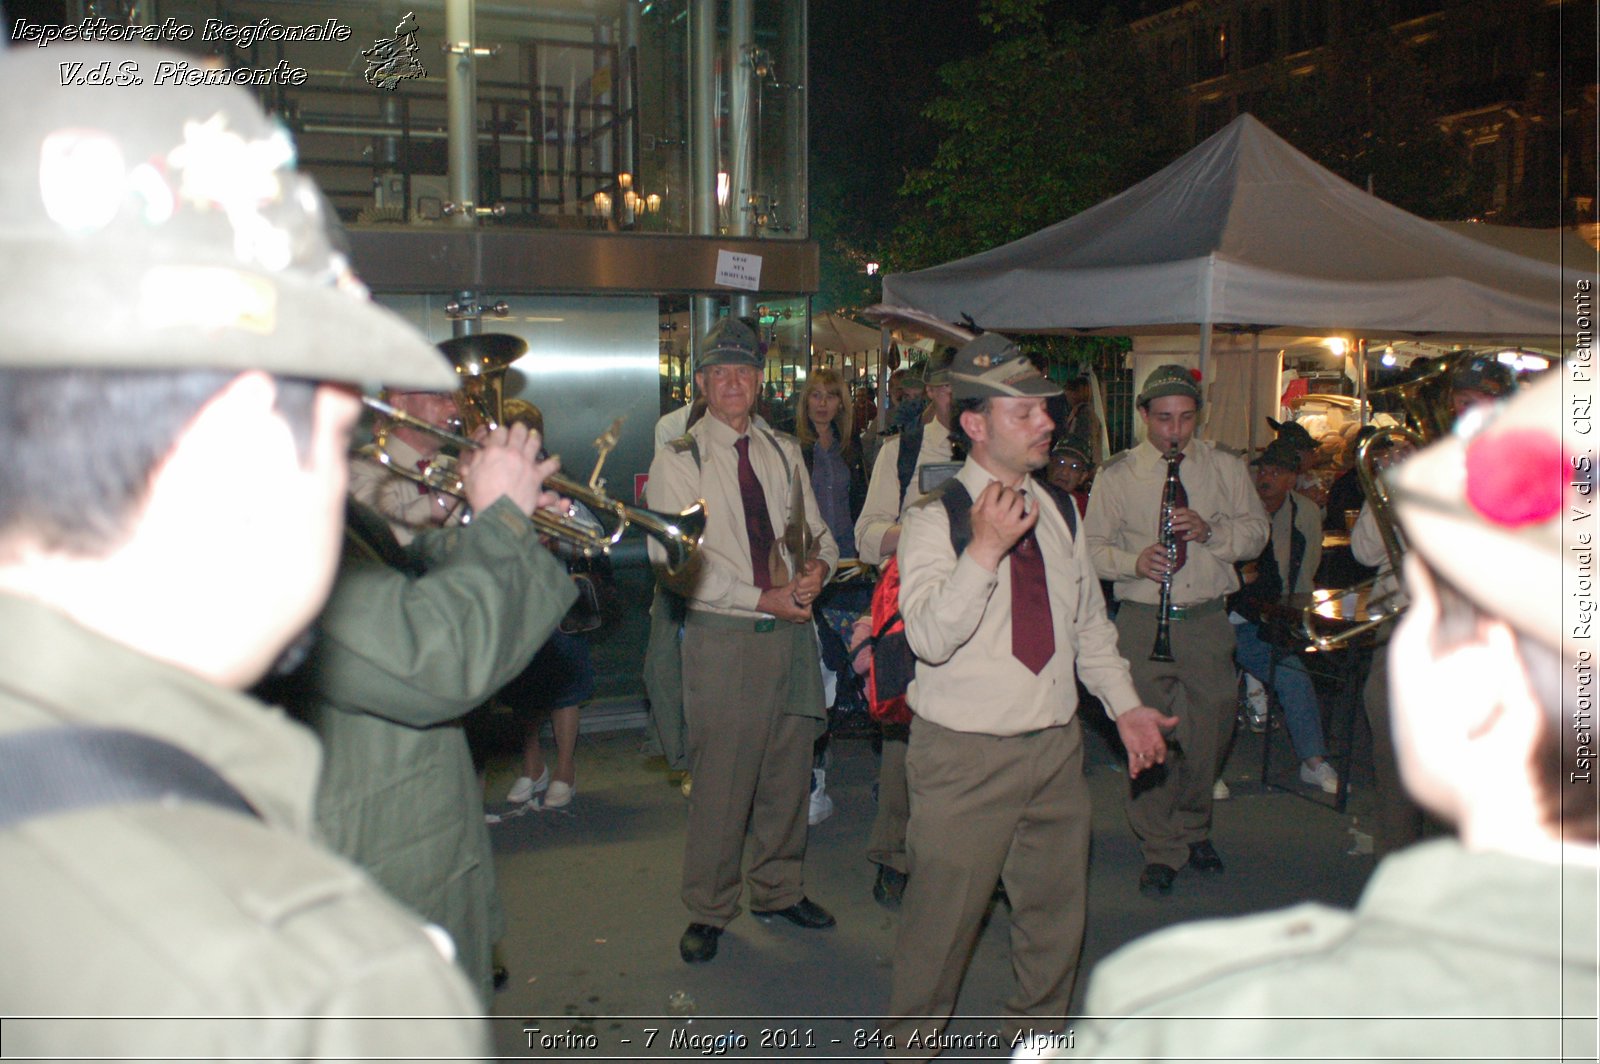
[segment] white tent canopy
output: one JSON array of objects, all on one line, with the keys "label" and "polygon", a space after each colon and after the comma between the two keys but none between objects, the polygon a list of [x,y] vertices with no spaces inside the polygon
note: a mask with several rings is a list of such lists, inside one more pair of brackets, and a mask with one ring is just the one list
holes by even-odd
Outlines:
[{"label": "white tent canopy", "polygon": [[1210,325],[1234,325],[1254,331],[1301,333],[1320,330],[1391,340],[1411,336],[1465,340],[1498,336],[1549,337],[1572,334],[1572,288],[1580,274],[1592,274],[1595,260],[1559,265],[1514,254],[1436,225],[1373,197],[1319,166],[1250,116],[1245,114],[1160,172],[1092,208],[1015,242],[947,264],[883,279],[884,303],[908,306],[952,321],[968,315],[983,328],[1011,332],[1143,334],[1202,330],[1202,361]]},{"label": "white tent canopy", "polygon": [[878,328],[862,325],[835,312],[813,317],[812,326],[812,346],[815,351],[829,351],[844,354],[879,350],[882,335]]}]

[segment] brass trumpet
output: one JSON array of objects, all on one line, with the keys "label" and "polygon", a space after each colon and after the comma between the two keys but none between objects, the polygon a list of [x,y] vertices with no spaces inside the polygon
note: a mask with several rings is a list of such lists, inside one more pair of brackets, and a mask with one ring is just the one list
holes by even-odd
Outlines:
[{"label": "brass trumpet", "polygon": [[[537,510],[530,516],[541,533],[572,546],[586,556],[608,553],[630,527],[636,526],[659,542],[668,554],[668,573],[681,571],[701,545],[705,529],[704,503],[698,502],[676,516],[628,505],[591,486],[557,475],[546,478],[544,486],[591,509],[599,523],[597,528],[568,514]],[[393,463],[382,446],[370,445],[359,450],[363,456],[374,459],[398,475],[437,492],[465,500],[465,492],[457,460],[449,455],[438,456],[419,472]],[[362,396],[363,404],[392,422],[430,434],[465,451],[481,448],[479,442],[409,414],[376,397]],[[597,443],[610,439],[614,443],[614,431],[605,435]]]}]

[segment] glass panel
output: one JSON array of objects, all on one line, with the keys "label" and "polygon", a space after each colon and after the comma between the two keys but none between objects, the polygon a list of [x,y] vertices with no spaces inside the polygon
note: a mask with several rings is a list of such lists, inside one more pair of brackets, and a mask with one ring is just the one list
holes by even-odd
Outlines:
[{"label": "glass panel", "polygon": [[[482,224],[677,233],[690,232],[689,0],[544,0],[537,4],[480,4],[473,44],[491,51],[476,58],[478,205],[503,205],[505,213]],[[434,4],[406,16],[406,6],[284,0],[151,0],[147,19],[204,28],[208,19],[253,31],[260,22],[287,28],[328,22],[347,32],[342,40],[308,42],[240,37],[168,42],[200,54],[218,48],[230,67],[266,69],[281,59],[307,73],[302,83],[258,87],[265,104],[285,120],[300,146],[301,158],[346,222],[442,222],[449,204],[445,10]],[[806,12],[804,0],[739,0],[750,8],[750,38],[737,49],[729,44],[729,4],[718,3],[716,79],[705,89],[715,100],[718,172],[734,173],[732,71],[746,79],[748,176],[721,209],[721,228],[775,238],[806,236],[805,101]],[[407,75],[390,90],[369,83],[363,53],[381,39],[393,39],[403,18],[415,40]]]}]

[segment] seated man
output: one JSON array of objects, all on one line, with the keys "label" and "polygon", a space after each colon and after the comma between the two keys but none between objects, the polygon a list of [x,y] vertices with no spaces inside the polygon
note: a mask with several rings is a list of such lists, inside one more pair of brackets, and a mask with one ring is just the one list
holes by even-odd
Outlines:
[{"label": "seated man", "polygon": [[1242,587],[1228,598],[1229,618],[1234,624],[1236,641],[1235,658],[1241,668],[1264,684],[1270,684],[1283,709],[1294,749],[1301,760],[1301,781],[1331,794],[1338,792],[1338,775],[1326,760],[1320,709],[1313,683],[1297,655],[1280,654],[1274,665],[1272,645],[1262,639],[1263,608],[1294,594],[1308,594],[1321,557],[1321,512],[1310,500],[1292,491],[1301,455],[1280,437],[1251,462],[1256,489],[1270,522],[1270,539],[1258,558],[1239,565]]},{"label": "seated man", "polygon": [[1597,801],[1590,753],[1591,718],[1563,700],[1564,686],[1593,687],[1592,649],[1564,623],[1563,610],[1592,556],[1594,468],[1568,456],[1590,445],[1573,431],[1563,394],[1563,370],[1554,370],[1468,437],[1451,436],[1402,465],[1393,490],[1412,547],[1404,566],[1411,602],[1390,644],[1395,740],[1406,785],[1425,807],[1457,824],[1460,839],[1433,840],[1383,859],[1353,913],[1307,903],[1276,913],[1180,926],[1134,943],[1102,963],[1094,973],[1085,1011],[1096,1016],[1059,1057],[1081,1059],[1529,1059],[1596,1060]]}]

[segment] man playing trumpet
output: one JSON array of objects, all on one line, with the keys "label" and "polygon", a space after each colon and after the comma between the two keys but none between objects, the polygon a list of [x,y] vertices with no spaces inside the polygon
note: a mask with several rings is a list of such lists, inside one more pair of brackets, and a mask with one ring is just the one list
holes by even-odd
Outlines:
[{"label": "man playing trumpet", "polygon": [[[406,423],[379,421],[376,444],[363,450],[351,463],[350,494],[360,502],[384,516],[401,545],[407,544],[420,532],[446,524],[460,501],[396,471],[394,467],[419,474],[441,454],[443,438]],[[387,389],[383,396],[397,411],[440,428],[450,428],[461,420],[454,393],[395,389]],[[387,463],[376,456],[379,449],[386,455]]]}]

